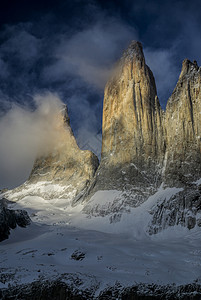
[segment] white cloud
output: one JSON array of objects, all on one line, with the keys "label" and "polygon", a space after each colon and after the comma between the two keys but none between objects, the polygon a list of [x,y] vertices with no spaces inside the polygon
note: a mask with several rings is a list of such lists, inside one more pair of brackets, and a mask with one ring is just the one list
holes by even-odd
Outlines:
[{"label": "white cloud", "polygon": [[27,179],[31,171],[35,159],[37,155],[41,155],[50,151],[59,143],[58,126],[60,126],[58,117],[63,106],[63,104],[57,95],[48,93],[48,94],[42,96],[38,95],[34,99],[37,108],[33,111],[25,107],[20,107],[14,104],[10,111],[0,119],[0,188],[7,187],[12,187],[18,185]]}]

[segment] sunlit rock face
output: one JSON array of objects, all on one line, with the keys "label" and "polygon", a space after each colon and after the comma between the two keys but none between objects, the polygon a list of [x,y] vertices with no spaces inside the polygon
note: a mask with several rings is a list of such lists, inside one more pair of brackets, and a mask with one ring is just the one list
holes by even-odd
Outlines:
[{"label": "sunlit rock face", "polygon": [[164,163],[164,181],[170,185],[184,185],[201,177],[201,68],[198,67],[197,62],[192,63],[187,59],[183,61],[182,70],[176,86],[171,96],[168,101],[165,116],[166,140],[167,148]]},{"label": "sunlit rock face", "polygon": [[159,160],[159,156],[164,147],[161,124],[162,118],[162,113],[156,92],[155,80],[151,71],[146,64],[141,44],[138,42],[132,42],[128,49],[124,53],[119,63],[116,68],[116,72],[111,80],[107,84],[105,90],[103,113],[103,127],[102,162],[106,160],[108,164],[113,165],[120,163],[129,163],[134,162],[139,166],[145,164],[149,164],[148,159]]},{"label": "sunlit rock face", "polygon": [[[99,163],[98,158],[91,151],[85,150],[81,150],[78,146],[70,126],[70,123],[66,106],[65,106],[56,117],[56,140],[52,142],[51,149],[44,154],[38,157],[35,162],[28,181],[23,185],[17,188],[12,191],[13,197],[9,197],[15,200],[15,194],[17,198],[25,196],[24,194],[41,196],[45,198],[60,197],[73,198],[77,196],[85,190],[94,176],[94,175]],[[23,194],[20,194],[20,190],[23,190]]]}]

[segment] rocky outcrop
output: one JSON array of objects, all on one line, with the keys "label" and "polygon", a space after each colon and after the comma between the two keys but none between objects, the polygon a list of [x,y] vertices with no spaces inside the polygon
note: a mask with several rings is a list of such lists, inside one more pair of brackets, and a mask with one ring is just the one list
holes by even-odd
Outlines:
[{"label": "rocky outcrop", "polygon": [[[44,281],[46,280],[35,281],[30,284],[24,284],[17,286],[6,288],[0,290],[0,299],[5,300],[13,299],[20,300],[27,300],[31,299],[36,300],[40,299],[41,300],[51,299],[58,300],[66,300],[70,299],[75,300],[105,300],[116,299],[129,300],[127,299],[144,300],[168,299],[177,300],[200,300],[201,286],[199,282],[195,282],[184,285],[178,285],[172,284],[166,285],[138,283],[132,286],[124,287],[118,282],[113,286],[109,286],[102,291],[99,285],[85,288],[85,290],[80,289],[81,282],[76,276],[71,274],[72,279],[74,276],[74,284],[68,284],[64,282],[62,277],[56,280],[52,280]],[[64,274],[66,277],[68,274]]]},{"label": "rocky outcrop", "polygon": [[201,228],[201,184],[199,187],[191,188],[187,188],[171,197],[169,200],[165,200],[156,204],[152,209],[150,213],[153,215],[151,223],[149,226],[149,234],[155,234],[163,230],[173,226],[178,225],[186,227],[190,230],[197,226]]},{"label": "rocky outcrop", "polygon": [[15,229],[17,225],[21,227],[25,227],[31,223],[31,221],[29,217],[27,212],[24,210],[12,210],[7,207],[8,202],[7,200],[3,198],[4,199],[0,199],[0,241],[2,241],[8,238],[10,233],[10,229]]},{"label": "rocky outcrop", "polygon": [[164,147],[161,122],[162,113],[157,96],[155,82],[152,72],[146,64],[141,44],[138,42],[132,42],[128,49],[124,53],[116,69],[116,72],[111,80],[107,84],[105,90],[103,112],[103,120],[102,133],[103,137],[102,152],[102,163],[105,162],[111,166],[120,163],[125,164],[130,163],[134,163],[141,167],[145,164],[149,165],[152,158],[156,163],[159,159]]},{"label": "rocky outcrop", "polygon": [[[55,198],[73,199],[72,205],[76,205],[78,200],[87,201],[98,191],[105,190],[117,190],[121,192],[109,209],[110,213],[115,210],[120,220],[122,212],[127,212],[132,207],[136,207],[147,200],[150,195],[155,194],[162,182],[164,187],[176,187],[185,189],[185,196],[181,193],[174,200],[174,205],[165,203],[153,213],[153,225],[156,218],[166,222],[172,223],[172,216],[168,222],[164,206],[173,211],[180,210],[184,213],[181,223],[188,227],[192,227],[186,220],[186,204],[181,204],[186,195],[196,194],[196,187],[192,183],[197,181],[201,176],[201,70],[196,63],[184,60],[181,73],[177,84],[167,104],[166,113],[162,110],[158,99],[154,77],[150,69],[146,64],[142,46],[139,42],[133,41],[123,55],[114,69],[113,75],[106,85],[104,97],[102,133],[102,149],[100,166],[98,168],[98,159],[92,152],[80,150],[73,135],[69,122],[69,118],[65,108],[58,116],[58,139],[54,149],[36,160],[29,179],[23,186],[13,191],[11,199],[15,199],[29,195],[41,195],[44,199]],[[97,215],[104,215],[108,213],[98,206],[93,213]],[[191,201],[188,207],[195,214],[199,211]],[[83,211],[92,214],[86,203]],[[157,224],[160,228],[166,228],[162,225]],[[20,196],[20,189],[24,191]]]}]

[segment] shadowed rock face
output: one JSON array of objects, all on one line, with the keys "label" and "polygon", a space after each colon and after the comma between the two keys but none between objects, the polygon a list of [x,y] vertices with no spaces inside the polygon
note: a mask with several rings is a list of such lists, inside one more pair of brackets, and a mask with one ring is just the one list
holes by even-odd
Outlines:
[{"label": "shadowed rock face", "polygon": [[25,227],[28,225],[30,225],[31,221],[29,217],[27,212],[24,210],[12,210],[7,208],[7,204],[8,202],[7,200],[3,198],[4,199],[0,199],[0,242],[8,238],[10,233],[10,229],[15,229],[17,225],[21,227]]},{"label": "shadowed rock face", "polygon": [[171,226],[180,225],[188,228],[189,230],[194,228],[196,226],[201,227],[201,186],[195,187],[194,188],[190,187],[185,188],[177,194],[173,196],[168,200],[164,200],[159,202],[152,208],[151,213],[153,216],[151,223],[149,225],[149,234],[155,234]]}]

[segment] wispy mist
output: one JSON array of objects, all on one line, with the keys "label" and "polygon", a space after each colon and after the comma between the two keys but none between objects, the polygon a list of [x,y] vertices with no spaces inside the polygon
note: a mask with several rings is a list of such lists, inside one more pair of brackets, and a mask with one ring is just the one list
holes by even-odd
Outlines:
[{"label": "wispy mist", "polygon": [[26,107],[21,107],[14,104],[11,110],[8,111],[0,120],[0,188],[8,187],[11,188],[25,181],[29,175],[33,165],[36,156],[46,154],[54,149],[55,146],[60,142],[59,139],[58,131],[62,125],[60,116],[63,104],[57,95],[49,93],[45,95],[38,95],[33,98],[36,106],[36,109],[32,111]]},{"label": "wispy mist", "polygon": [[103,15],[99,15],[99,19],[90,27],[87,26],[80,31],[76,32],[69,38],[65,35],[60,36],[59,41],[54,50],[53,55],[55,59],[54,63],[44,68],[43,73],[43,79],[48,81],[55,82],[68,75],[77,76],[81,80],[97,89],[103,89],[107,81],[113,66],[113,63],[118,59],[122,52],[128,45],[132,39],[137,39],[137,34],[134,28],[132,28],[124,23],[120,20],[115,18],[108,18]]}]

